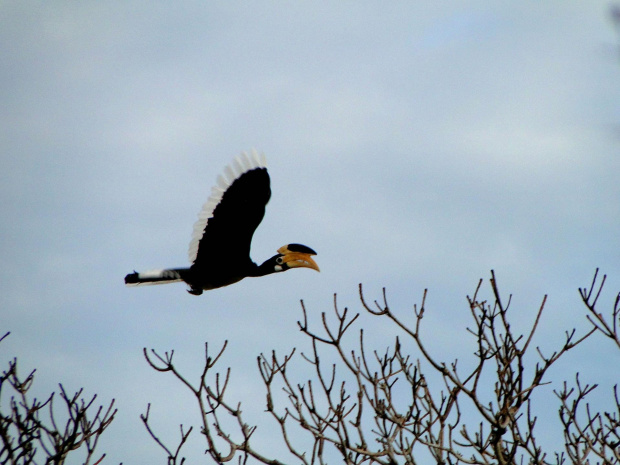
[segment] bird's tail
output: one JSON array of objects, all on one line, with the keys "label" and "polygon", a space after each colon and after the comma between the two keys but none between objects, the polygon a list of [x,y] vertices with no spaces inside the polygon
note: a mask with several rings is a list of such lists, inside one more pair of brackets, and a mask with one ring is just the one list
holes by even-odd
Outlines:
[{"label": "bird's tail", "polygon": [[181,269],[163,269],[161,270],[153,270],[139,273],[134,271],[134,272],[125,276],[125,284],[128,286],[147,285],[164,284],[183,281]]}]

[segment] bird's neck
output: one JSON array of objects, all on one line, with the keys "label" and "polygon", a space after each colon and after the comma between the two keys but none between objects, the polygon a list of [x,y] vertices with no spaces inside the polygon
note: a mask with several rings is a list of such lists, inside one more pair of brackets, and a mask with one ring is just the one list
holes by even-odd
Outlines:
[{"label": "bird's neck", "polygon": [[275,256],[263,262],[261,265],[257,265],[254,263],[251,264],[253,265],[250,269],[248,275],[250,277],[258,277],[268,275],[276,272],[275,267],[276,263],[275,262]]}]

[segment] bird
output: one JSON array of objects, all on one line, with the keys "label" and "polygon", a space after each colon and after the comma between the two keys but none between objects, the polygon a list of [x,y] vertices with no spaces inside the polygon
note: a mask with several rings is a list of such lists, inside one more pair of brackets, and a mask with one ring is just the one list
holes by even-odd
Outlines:
[{"label": "bird", "polygon": [[271,197],[270,180],[264,155],[252,150],[249,154],[245,152],[235,158],[218,178],[209,198],[202,208],[195,223],[188,253],[191,266],[184,268],[161,269],[127,274],[124,281],[127,286],[162,284],[177,282],[184,282],[190,287],[186,290],[193,295],[201,295],[203,291],[224,287],[242,280],[247,277],[258,277],[286,271],[295,268],[308,268],[320,271],[319,267],[312,257],[316,252],[309,247],[296,243],[290,243],[277,249],[277,254],[258,265],[250,258],[251,241],[254,233],[264,216],[266,206]]}]

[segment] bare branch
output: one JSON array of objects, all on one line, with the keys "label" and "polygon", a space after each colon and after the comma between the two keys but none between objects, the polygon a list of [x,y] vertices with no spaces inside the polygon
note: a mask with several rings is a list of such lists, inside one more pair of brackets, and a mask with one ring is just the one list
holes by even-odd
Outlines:
[{"label": "bare branch", "polygon": [[[595,277],[589,290],[579,290],[596,326],[579,336],[575,329],[566,331],[565,340],[547,356],[535,345],[536,332],[543,318],[547,295],[532,313],[532,322],[525,334],[514,332],[509,311],[513,297],[501,298],[496,274],[491,271],[489,301],[482,298],[484,281],[480,280],[472,297],[467,298],[472,324],[463,332],[470,336],[454,360],[447,362],[435,356],[423,334],[427,292],[423,292],[421,302],[403,316],[389,306],[384,287],[381,301],[368,306],[360,284],[359,293],[363,315],[391,322],[396,330],[392,344],[382,349],[371,349],[365,339],[368,330],[358,326],[364,316],[340,307],[334,294],[333,312],[322,312],[316,331],[305,304],[301,301],[302,319],[298,323],[301,333],[309,339],[309,349],[298,354],[295,348],[281,358],[275,351],[257,356],[257,367],[266,391],[265,410],[276,423],[284,445],[296,462],[306,465],[330,463],[395,465],[434,462],[440,464],[564,464],[567,460],[584,465],[592,457],[610,464],[620,453],[618,394],[614,391],[616,407],[613,412],[594,412],[583,400],[596,386],[582,386],[577,378],[577,387],[554,391],[561,404],[560,415],[564,425],[565,451],[549,453],[538,444],[536,430],[538,419],[531,400],[534,392],[552,381],[546,377],[550,367],[597,331],[616,338],[619,297],[612,313],[612,324],[593,310],[602,293]],[[258,451],[251,443],[256,427],[244,422],[240,403],[228,403],[226,389],[232,381],[230,367],[224,376],[209,374],[223,353],[223,347],[215,358],[206,357],[199,387],[193,387],[176,369],[172,361],[173,351],[162,356],[144,351],[148,363],[158,372],[170,372],[192,391],[199,405],[208,455],[219,464],[238,458],[240,464],[251,458],[261,463],[278,464],[282,462]],[[174,453],[163,445],[146,425],[152,437],[161,445],[174,464],[186,437],[182,430],[181,441]],[[293,379],[291,364],[300,362],[308,366],[303,379]],[[345,337],[352,331],[358,331],[358,338]],[[537,353],[540,360],[532,362]]]},{"label": "bare branch", "polygon": [[[73,395],[68,395],[62,384],[59,384],[62,414],[58,414],[58,410],[54,403],[55,393],[51,393],[44,402],[29,397],[28,392],[34,381],[34,370],[24,379],[18,375],[17,358],[9,362],[9,367],[0,376],[0,407],[9,409],[0,412],[0,463],[15,464],[31,464],[43,459],[47,463],[64,463],[70,453],[80,450],[84,453],[83,464],[88,465],[94,460],[95,450],[100,436],[113,420],[117,411],[114,407],[114,398],[106,409],[100,405],[93,416],[91,411],[97,395],[87,400],[82,397],[82,388]],[[7,402],[2,400],[1,395],[5,393],[7,388],[14,393]],[[100,463],[104,455],[95,463]],[[0,341],[7,337],[7,332]]]}]

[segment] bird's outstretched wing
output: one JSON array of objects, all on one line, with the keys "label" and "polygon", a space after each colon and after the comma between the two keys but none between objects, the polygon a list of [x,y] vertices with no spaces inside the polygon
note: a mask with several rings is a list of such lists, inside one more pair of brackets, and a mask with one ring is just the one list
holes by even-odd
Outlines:
[{"label": "bird's outstretched wing", "polygon": [[189,248],[189,258],[195,268],[216,271],[220,268],[224,273],[230,264],[250,262],[250,245],[255,230],[264,217],[265,207],[271,196],[270,183],[265,157],[254,151],[249,155],[245,153],[238,157],[225,169],[224,174],[218,177],[217,185],[213,187],[211,196],[203,207],[195,224],[191,242]]}]

